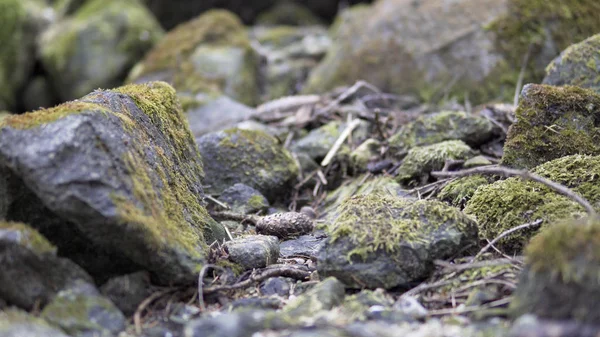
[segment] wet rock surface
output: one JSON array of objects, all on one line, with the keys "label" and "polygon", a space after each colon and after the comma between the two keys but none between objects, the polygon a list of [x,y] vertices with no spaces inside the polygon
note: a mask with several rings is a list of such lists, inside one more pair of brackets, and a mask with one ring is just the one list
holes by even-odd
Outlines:
[{"label": "wet rock surface", "polygon": [[239,265],[245,270],[250,270],[256,268],[263,268],[269,265],[276,263],[279,256],[279,242],[277,238],[273,236],[256,235],[237,239],[225,243],[224,247],[229,256],[229,260]]}]

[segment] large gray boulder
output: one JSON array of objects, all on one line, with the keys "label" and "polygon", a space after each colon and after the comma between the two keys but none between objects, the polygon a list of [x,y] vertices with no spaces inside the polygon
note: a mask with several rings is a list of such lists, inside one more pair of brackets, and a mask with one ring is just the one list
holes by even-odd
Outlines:
[{"label": "large gray boulder", "polygon": [[163,30],[150,12],[137,0],[95,0],[87,2],[70,16],[50,27],[39,39],[39,53],[44,68],[48,73],[54,88],[62,101],[72,100],[83,96],[96,88],[112,88],[121,84],[132,66],[142,58],[163,35]]},{"label": "large gray boulder", "polygon": [[[193,281],[205,260],[206,243],[226,238],[225,230],[209,216],[203,204],[202,175],[202,161],[176,98],[175,90],[164,82],[153,82],[142,85],[131,85],[108,91],[96,91],[78,100],[54,108],[6,118],[0,125],[0,166],[5,167],[17,182],[8,189],[13,201],[9,207],[7,217],[16,220],[23,218],[37,218],[40,222],[30,223],[38,228],[69,256],[83,253],[71,248],[71,241],[88,242],[79,246],[92,256],[95,250],[109,252],[115,264],[125,263],[129,270],[146,269],[152,272],[157,280],[167,283]],[[44,214],[21,211],[24,205],[44,205]],[[105,265],[95,272],[111,273],[111,265]]]}]

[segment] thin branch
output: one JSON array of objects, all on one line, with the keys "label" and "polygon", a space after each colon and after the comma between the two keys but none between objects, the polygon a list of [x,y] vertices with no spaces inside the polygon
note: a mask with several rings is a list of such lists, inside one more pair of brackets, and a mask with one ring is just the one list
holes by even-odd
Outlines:
[{"label": "thin branch", "polygon": [[257,273],[253,273],[249,278],[243,281],[236,283],[232,285],[227,285],[210,287],[202,289],[203,294],[209,294],[221,291],[225,291],[238,289],[248,287],[255,283],[257,283],[272,277],[278,277],[280,276],[293,278],[303,280],[307,279],[311,273],[308,271],[300,270],[296,268],[286,267],[280,267],[278,268],[268,269],[261,271]]},{"label": "thin branch", "polygon": [[149,305],[154,301],[164,295],[177,290],[176,288],[172,288],[159,291],[152,294],[138,305],[133,317],[136,333],[140,336],[142,332],[141,315],[146,308]]},{"label": "thin branch", "polygon": [[486,252],[496,243],[503,238],[517,231],[528,228],[540,225],[544,221],[541,219],[534,220],[535,221],[514,227],[505,231],[488,243],[485,247],[480,250],[471,261],[472,262],[476,261],[480,256]]},{"label": "thin branch", "polygon": [[321,163],[321,166],[325,167],[330,164],[330,163],[352,131],[360,124],[360,119],[355,119],[345,128],[338,138]]},{"label": "thin branch", "polygon": [[515,89],[515,91],[513,101],[513,106],[517,106],[518,105],[519,97],[524,77],[527,65],[530,55],[532,47],[532,44],[530,44],[524,58],[520,71],[517,83]]},{"label": "thin branch", "polygon": [[444,172],[438,171],[430,173],[432,176],[445,178],[450,177],[463,177],[480,174],[489,174],[498,175],[506,177],[519,177],[525,180],[531,180],[542,184],[548,187],[557,193],[567,197],[580,204],[586,211],[590,217],[596,217],[596,212],[590,203],[579,195],[563,185],[557,183],[525,170],[519,170],[496,166],[483,166],[471,169],[451,172]]},{"label": "thin branch", "polygon": [[206,311],[206,308],[204,300],[203,291],[203,280],[208,269],[211,268],[215,269],[224,270],[223,268],[212,264],[208,264],[204,265],[199,273],[198,280],[198,290],[197,288],[198,296],[199,306],[202,312]]}]

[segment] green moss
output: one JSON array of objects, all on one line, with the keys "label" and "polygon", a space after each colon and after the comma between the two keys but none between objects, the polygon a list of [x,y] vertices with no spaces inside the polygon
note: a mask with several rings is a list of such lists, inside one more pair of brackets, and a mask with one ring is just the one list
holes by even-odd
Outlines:
[{"label": "green moss", "polygon": [[413,180],[418,177],[425,177],[431,172],[437,170],[441,170],[444,166],[446,160],[465,160],[474,155],[472,149],[462,141],[451,141],[447,141],[431,145],[411,148],[398,170],[397,181],[403,184],[419,184]]},{"label": "green moss", "polygon": [[2,28],[0,31],[0,41],[2,41],[2,48],[0,48],[0,109],[10,109],[14,108],[16,91],[25,79],[22,70],[23,65],[22,61],[24,57],[30,57],[25,55],[27,48],[23,48],[29,44],[29,37],[26,31],[28,17],[25,6],[25,0],[2,0],[0,3],[0,20],[2,23]]},{"label": "green moss", "polygon": [[438,199],[447,202],[451,205],[462,209],[480,186],[490,184],[486,177],[479,175],[474,176],[464,177],[453,180],[443,187],[443,188],[437,196]]},{"label": "green moss", "polygon": [[403,199],[394,196],[373,194],[355,196],[347,200],[342,204],[334,221],[325,228],[330,237],[331,244],[343,237],[348,238],[355,247],[347,255],[349,262],[355,254],[364,260],[372,253],[378,250],[384,250],[389,253],[393,253],[399,248],[401,243],[409,245],[427,243],[428,235],[449,223],[456,224],[462,232],[470,223],[461,212],[437,201]]},{"label": "green moss", "polygon": [[504,149],[502,164],[519,168],[530,168],[553,159],[574,154],[600,154],[600,127],[598,129],[600,108],[600,97],[590,90],[570,86],[560,87],[555,87],[544,85],[528,85],[524,90],[523,96],[516,112],[517,122],[511,126]]},{"label": "green moss", "polygon": [[494,31],[497,37],[496,46],[503,54],[513,69],[519,69],[524,57],[531,47],[531,56],[525,83],[538,82],[543,78],[545,65],[556,55],[571,44],[582,40],[600,31],[600,22],[597,14],[600,10],[600,3],[595,0],[509,0],[507,14],[498,19],[490,26],[490,30]]},{"label": "green moss", "polygon": [[600,94],[600,35],[595,35],[585,40],[572,46],[562,52],[560,56],[550,63],[546,69],[546,76],[544,79],[544,84],[559,85],[571,85],[591,89]]},{"label": "green moss", "polygon": [[433,144],[448,140],[461,140],[469,144],[478,145],[490,138],[493,126],[486,118],[478,116],[470,115],[465,112],[459,111],[443,111],[438,113],[421,116],[414,121],[407,124],[398,132],[389,139],[391,150],[397,152],[406,151],[413,147]]},{"label": "green moss", "polygon": [[[596,286],[600,285],[600,279],[597,273],[600,266],[600,221],[596,219],[586,219],[576,221],[563,221],[555,224],[532,239],[525,251],[526,257],[526,262],[533,273],[547,273],[553,278],[565,283],[587,280],[596,282]],[[586,262],[581,264],[582,260]]]},{"label": "green moss", "polygon": [[[553,192],[549,188],[537,183],[528,181],[524,182],[516,178],[510,178],[493,184],[479,187],[465,209],[465,213],[475,216],[478,220],[481,237],[491,240],[503,232],[513,227],[539,219],[543,220],[543,227],[552,222],[562,219],[582,217],[585,213],[582,207],[569,199]],[[568,187],[594,204],[600,201],[600,157],[576,155],[561,158],[536,167],[532,172]],[[511,252],[520,250],[537,231],[532,229],[517,232],[509,235],[499,241],[499,247]]]},{"label": "green moss", "polygon": [[11,222],[0,222],[0,233],[4,231],[14,231],[19,232],[21,236],[19,244],[24,246],[34,251],[38,254],[55,254],[57,250],[55,246],[51,244],[48,240],[37,231],[31,227],[23,223]]},{"label": "green moss", "polygon": [[0,128],[5,127],[9,127],[17,129],[29,129],[37,127],[41,125],[53,122],[73,114],[101,112],[106,114],[111,112],[108,109],[98,104],[80,101],[71,101],[55,107],[36,111],[18,115],[10,115],[0,121]]},{"label": "green moss", "polygon": [[236,263],[230,261],[226,259],[221,259],[216,262],[217,267],[218,266],[233,271],[233,273],[237,276],[241,275],[245,270],[243,267]]},{"label": "green moss", "polygon": [[263,196],[259,195],[254,195],[249,198],[247,203],[250,208],[258,210],[259,209],[263,209],[269,205],[265,203],[265,200]]},{"label": "green moss", "polygon": [[323,24],[323,21],[321,20],[306,7],[298,3],[291,1],[278,1],[271,9],[258,16],[256,23],[260,25],[289,25],[296,26],[319,25]]}]

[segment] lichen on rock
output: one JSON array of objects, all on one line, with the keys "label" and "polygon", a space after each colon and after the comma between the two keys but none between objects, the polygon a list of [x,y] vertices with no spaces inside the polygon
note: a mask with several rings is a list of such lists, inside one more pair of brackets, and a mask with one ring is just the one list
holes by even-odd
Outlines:
[{"label": "lichen on rock", "polygon": [[226,238],[225,230],[209,216],[203,204],[201,180],[203,175],[201,158],[177,100],[175,90],[164,82],[153,82],[141,85],[131,85],[107,91],[96,91],[80,99],[54,108],[6,118],[0,126],[0,163],[25,182],[27,187],[58,217],[72,222],[81,233],[94,244],[122,255],[153,272],[163,282],[185,282],[193,280],[205,260],[206,242]]},{"label": "lichen on rock", "polygon": [[383,288],[387,289],[406,284],[427,276],[433,265],[433,260],[445,257],[455,253],[464,246],[475,242],[477,234],[476,224],[468,217],[458,210],[437,201],[415,200],[373,193],[353,197],[343,202],[333,219],[326,224],[325,229],[329,236],[329,241],[320,249],[318,270],[321,276],[334,276],[350,287]]}]

